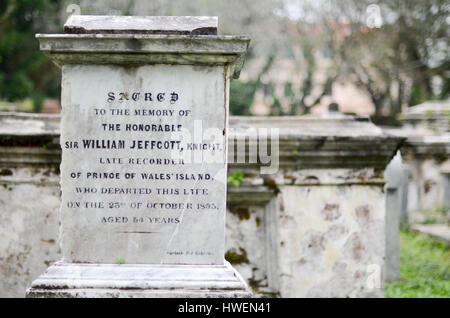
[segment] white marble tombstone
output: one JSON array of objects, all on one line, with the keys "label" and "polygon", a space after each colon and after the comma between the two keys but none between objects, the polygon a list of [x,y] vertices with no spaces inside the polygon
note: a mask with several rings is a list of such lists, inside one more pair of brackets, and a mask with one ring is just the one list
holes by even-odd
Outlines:
[{"label": "white marble tombstone", "polygon": [[28,297],[249,297],[249,289],[239,275],[224,259],[226,191],[228,101],[230,77],[238,77],[249,42],[248,38],[240,36],[217,36],[217,17],[145,17],[71,16],[64,26],[65,34],[37,34],[41,48],[62,70],[62,102],[61,145],[62,149],[61,178],[62,199],[60,217],[60,240],[63,258],[32,283],[27,292]]}]

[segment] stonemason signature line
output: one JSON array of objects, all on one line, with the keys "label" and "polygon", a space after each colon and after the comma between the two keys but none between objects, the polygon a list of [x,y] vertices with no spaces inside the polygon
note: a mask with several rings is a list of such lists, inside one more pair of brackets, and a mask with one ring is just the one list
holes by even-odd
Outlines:
[{"label": "stonemason signature line", "polygon": [[124,231],[120,232],[116,232],[119,234],[152,234],[163,233],[161,232],[154,232],[138,231]]}]

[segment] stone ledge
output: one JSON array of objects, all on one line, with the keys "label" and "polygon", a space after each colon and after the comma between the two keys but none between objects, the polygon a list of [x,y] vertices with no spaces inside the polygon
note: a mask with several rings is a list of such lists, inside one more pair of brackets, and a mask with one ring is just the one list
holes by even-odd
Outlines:
[{"label": "stone ledge", "polygon": [[0,136],[13,136],[18,139],[21,136],[27,137],[34,136],[52,136],[59,137],[60,131],[60,114],[39,114],[31,113],[9,112],[0,112]]},{"label": "stone ledge", "polygon": [[155,34],[201,35],[216,35],[218,26],[218,18],[210,16],[109,16],[87,15],[71,15],[64,25],[64,32],[73,34],[88,33],[112,33]]},{"label": "stone ledge", "polygon": [[417,224],[411,226],[411,230],[415,232],[423,234],[429,236],[435,240],[444,242],[450,249],[450,228],[448,225],[444,224],[435,224],[423,225]]},{"label": "stone ledge", "polygon": [[238,206],[243,205],[243,206],[248,205],[264,206],[269,203],[272,198],[276,195],[275,191],[264,186],[242,186],[236,187],[232,186],[228,186],[227,193],[227,203],[228,207]]},{"label": "stone ledge", "polygon": [[146,264],[73,264],[58,262],[48,268],[46,272],[33,282],[31,286],[27,291],[27,297],[99,297],[166,297],[170,295],[170,297],[251,297],[251,293],[239,273],[227,262],[223,265],[168,265]]},{"label": "stone ledge", "polygon": [[[246,144],[256,144],[256,139],[246,136],[247,129],[278,128],[279,132],[279,166],[288,169],[331,168],[353,168],[372,167],[384,169],[405,139],[404,137],[391,135],[384,132],[367,118],[350,116],[334,117],[304,116],[274,117],[239,117],[230,117],[230,130],[229,139],[237,140],[247,138]],[[236,168],[243,166],[230,158],[230,167]],[[260,167],[256,164],[244,165]]]},{"label": "stone ledge", "polygon": [[35,34],[40,43],[40,49],[53,61],[60,67],[66,64],[113,64],[129,66],[136,66],[146,64],[216,65],[231,65],[233,78],[238,78],[244,62],[250,39],[244,36],[219,36],[197,35],[159,35],[137,34]]},{"label": "stone ledge", "polygon": [[447,157],[450,153],[450,141],[449,136],[440,136],[441,138],[438,137],[434,138],[411,138],[406,141],[404,147],[402,147],[406,155],[410,154],[411,155],[422,156],[426,157],[437,156],[442,156]]},{"label": "stone ledge", "polygon": [[0,167],[4,166],[7,167],[39,166],[55,166],[59,167],[61,160],[61,150],[57,148],[58,149],[47,149],[41,146],[33,146],[31,145],[27,147],[15,147],[3,146],[0,141]]}]

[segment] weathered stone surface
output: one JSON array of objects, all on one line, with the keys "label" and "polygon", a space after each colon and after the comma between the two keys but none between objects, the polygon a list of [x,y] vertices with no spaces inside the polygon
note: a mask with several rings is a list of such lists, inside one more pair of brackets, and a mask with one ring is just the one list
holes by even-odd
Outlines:
[{"label": "weathered stone surface", "polygon": [[[279,208],[278,243],[278,263],[278,284],[282,296],[287,297],[383,297],[382,270],[384,263],[384,224],[385,220],[384,195],[381,187],[373,186],[356,186],[320,185],[298,187],[280,186],[279,200],[283,202],[283,208]],[[341,214],[328,220],[322,217],[323,206],[335,206]],[[372,278],[377,284],[368,284]]]},{"label": "weathered stone surface", "polygon": [[[62,99],[63,106],[61,144],[63,148],[61,171],[62,202],[61,211],[61,240],[64,262],[81,262],[114,263],[117,258],[122,257],[129,263],[164,264],[223,264],[225,228],[226,173],[219,173],[226,170],[226,142],[223,132],[226,128],[226,70],[222,67],[212,67],[149,65],[134,69],[106,66],[84,66],[64,66],[62,84],[63,88]],[[214,160],[207,161],[206,157],[211,151],[189,151],[190,147],[200,144],[209,146],[214,144]],[[208,141],[203,139],[204,131],[209,129],[217,130],[219,137]],[[120,92],[129,93],[129,100],[120,101]],[[150,91],[154,101],[145,101],[143,95]],[[166,95],[164,101],[158,101],[156,96],[161,93]],[[166,126],[177,131],[157,131]],[[132,97],[136,91],[140,97],[136,102]],[[111,91],[115,94],[115,100],[109,100]],[[177,136],[185,130],[191,134]],[[144,125],[153,131],[142,130]],[[129,110],[129,115],[118,112]],[[108,177],[95,177],[94,173]],[[177,98],[171,101],[171,94]],[[74,178],[73,173],[81,175]]]},{"label": "weathered stone surface", "polygon": [[168,35],[126,34],[36,34],[40,44],[40,49],[59,66],[67,64],[111,64],[133,66],[149,64],[214,65],[230,65],[232,78],[238,78],[243,64],[250,40],[247,36],[202,36]]},{"label": "weathered stone surface", "polygon": [[60,250],[58,242],[58,213],[60,202],[59,178],[57,166],[50,162],[43,166],[41,161],[41,165],[37,166],[28,162],[19,167],[10,165],[0,162],[0,284],[0,297],[25,297],[25,288],[35,279],[53,262],[60,258]]},{"label": "weathered stone surface", "polygon": [[450,101],[449,99],[441,101],[427,101],[421,104],[412,107],[408,107],[405,112],[400,115],[400,119],[406,128],[412,128],[422,130],[429,130],[441,133],[448,133],[450,130],[450,120],[449,116],[450,112]]},{"label": "weathered stone surface", "polygon": [[218,17],[204,16],[107,16],[85,15],[71,15],[64,25],[64,31],[67,33],[74,33],[78,34],[83,33],[99,33],[103,34],[114,33],[168,34],[187,35],[217,35],[218,21]]},{"label": "weathered stone surface", "polygon": [[450,104],[448,100],[446,101],[432,101],[408,108],[400,117],[403,123],[403,127],[399,128],[384,128],[387,133],[405,138],[406,140],[401,149],[403,159],[410,171],[410,179],[408,193],[408,216],[413,222],[415,212],[421,210],[441,210],[446,209],[447,204],[446,197],[446,174],[447,168],[450,164],[450,120],[448,115],[450,112]]},{"label": "weathered stone surface", "polygon": [[431,138],[415,137],[409,136],[405,146],[401,149],[405,163],[410,173],[408,191],[408,202],[407,207],[409,219],[413,220],[413,212],[421,210],[436,210],[445,209],[446,205],[446,191],[448,191],[446,185],[446,172],[445,168],[450,162],[449,156],[450,150],[450,140],[444,136],[436,138]]}]

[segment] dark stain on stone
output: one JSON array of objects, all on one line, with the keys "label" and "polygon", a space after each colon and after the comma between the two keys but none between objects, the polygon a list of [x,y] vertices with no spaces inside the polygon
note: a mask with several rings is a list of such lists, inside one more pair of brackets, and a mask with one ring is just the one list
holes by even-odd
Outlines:
[{"label": "dark stain on stone", "polygon": [[236,206],[234,206],[229,208],[230,213],[231,213],[237,216],[241,221],[246,220],[248,220],[250,217],[250,211],[248,207]]},{"label": "dark stain on stone", "polygon": [[326,220],[328,221],[332,221],[337,219],[341,216],[341,212],[339,210],[339,205],[337,204],[325,204],[325,206],[322,210],[321,212],[321,216]]},{"label": "dark stain on stone", "polygon": [[345,234],[347,233],[347,231],[346,227],[342,224],[334,224],[330,226],[328,231],[327,232],[326,236],[333,240],[337,239],[341,237]]},{"label": "dark stain on stone", "polygon": [[271,190],[276,194],[278,194],[280,191],[276,184],[276,181],[273,179],[268,177],[264,177],[263,179],[263,183],[267,188]]},{"label": "dark stain on stone", "polygon": [[307,250],[311,253],[315,255],[317,255],[322,252],[325,248],[325,241],[326,241],[325,237],[321,234],[317,232],[309,232],[306,237],[305,242]]},{"label": "dark stain on stone", "polygon": [[1,170],[0,171],[0,176],[12,176],[13,174],[12,170],[8,169],[3,169]]},{"label": "dark stain on stone", "polygon": [[324,138],[318,138],[317,142],[314,146],[314,149],[317,150],[323,147],[327,139],[327,137],[322,137]]},{"label": "dark stain on stone", "polygon": [[285,210],[284,201],[282,197],[280,197],[279,202],[279,208],[280,212],[284,212]]},{"label": "dark stain on stone", "polygon": [[43,148],[47,150],[54,149],[60,149],[59,140],[59,136],[48,134],[44,134],[42,135],[34,136],[26,135],[22,136],[18,135],[4,135],[0,136],[0,146],[7,147],[39,147]]},{"label": "dark stain on stone", "polygon": [[288,175],[284,176],[284,179],[291,182],[289,183],[291,184],[295,184],[296,178],[292,176]]},{"label": "dark stain on stone", "polygon": [[345,249],[351,258],[356,261],[360,261],[366,249],[359,235],[355,233],[349,238],[345,244]]},{"label": "dark stain on stone", "polygon": [[302,266],[306,264],[307,262],[305,258],[301,258],[301,259],[297,261],[297,265],[300,266]]},{"label": "dark stain on stone", "polygon": [[368,205],[363,205],[361,206],[360,206],[355,209],[357,218],[360,221],[364,224],[366,224],[369,222],[370,218],[370,209]]},{"label": "dark stain on stone", "polygon": [[137,39],[133,38],[125,41],[125,45],[128,49],[133,50],[140,50],[142,47],[142,43]]},{"label": "dark stain on stone", "polygon": [[309,184],[320,184],[320,179],[315,176],[306,176],[308,177],[304,178],[303,182]]},{"label": "dark stain on stone", "polygon": [[201,27],[203,28],[198,28],[191,31],[191,35],[217,35],[217,28],[213,27]]},{"label": "dark stain on stone", "polygon": [[427,179],[424,183],[424,191],[426,195],[429,191],[430,191],[434,184],[435,184],[433,180]]},{"label": "dark stain on stone", "polygon": [[47,240],[41,239],[41,243],[42,242],[50,244],[54,244],[56,242],[54,241],[56,240],[52,239]]},{"label": "dark stain on stone", "polygon": [[356,279],[360,279],[359,278],[363,277],[363,273],[360,271],[356,271],[354,275],[355,280]]}]

